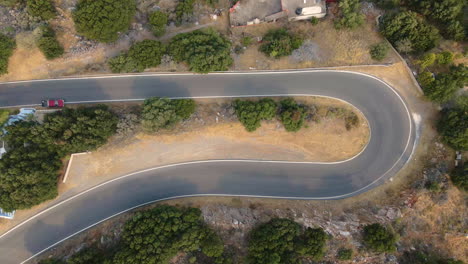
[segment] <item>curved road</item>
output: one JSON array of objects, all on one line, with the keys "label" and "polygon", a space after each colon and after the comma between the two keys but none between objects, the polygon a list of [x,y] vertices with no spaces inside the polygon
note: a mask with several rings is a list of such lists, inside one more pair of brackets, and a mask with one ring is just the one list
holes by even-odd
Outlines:
[{"label": "curved road", "polygon": [[180,97],[218,97],[304,95],[314,95],[332,97],[347,101],[359,109],[367,117],[371,130],[371,137],[367,146],[361,154],[347,161],[331,163],[240,161],[231,160],[194,162],[152,169],[125,176],[92,189],[62,202],[54,202],[47,210],[0,236],[0,253],[1,263],[19,263],[70,236],[96,223],[128,209],[157,200],[190,195],[242,195],[302,199],[335,199],[347,197],[361,193],[382,183],[401,169],[411,155],[415,141],[415,131],[409,110],[399,95],[389,86],[375,78],[356,73],[333,71],[292,71],[286,72],[229,73],[201,75],[184,74],[172,75],[145,75],[22,82],[0,84],[0,106],[12,106],[36,104],[46,97],[62,97],[68,101],[77,102],[141,99],[153,96]]}]

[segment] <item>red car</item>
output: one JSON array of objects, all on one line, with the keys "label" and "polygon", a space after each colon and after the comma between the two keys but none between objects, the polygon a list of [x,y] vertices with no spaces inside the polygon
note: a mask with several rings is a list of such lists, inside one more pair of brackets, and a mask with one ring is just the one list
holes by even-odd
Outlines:
[{"label": "red car", "polygon": [[56,108],[60,108],[64,107],[65,102],[64,99],[47,99],[42,101],[42,106],[45,107]]}]

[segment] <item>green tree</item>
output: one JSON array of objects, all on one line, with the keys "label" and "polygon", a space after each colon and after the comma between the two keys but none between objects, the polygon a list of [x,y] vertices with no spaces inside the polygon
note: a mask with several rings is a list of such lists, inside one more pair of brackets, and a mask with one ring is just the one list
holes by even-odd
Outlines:
[{"label": "green tree", "polygon": [[59,260],[61,259],[51,258],[47,258],[49,259],[44,259],[40,261],[39,260],[39,264],[66,264],[65,261]]},{"label": "green tree", "polygon": [[353,254],[353,250],[351,249],[342,248],[338,250],[337,258],[340,260],[351,260]]},{"label": "green tree", "polygon": [[444,31],[442,32],[446,33],[444,35],[446,38],[451,39],[458,41],[462,41],[466,39],[466,35],[467,35],[466,31],[461,22],[456,20],[451,22],[446,26]]},{"label": "green tree", "polygon": [[397,241],[397,237],[393,233],[389,231],[383,226],[377,223],[373,223],[364,227],[364,231],[363,238],[366,245],[371,249],[377,252],[392,252],[396,250],[395,244]]},{"label": "green tree", "polygon": [[444,103],[448,101],[453,98],[454,94],[461,88],[457,84],[457,80],[453,79],[451,75],[446,73],[439,73],[436,77],[434,82],[430,85],[422,87],[425,95],[431,100],[438,103]]},{"label": "green tree", "polygon": [[142,114],[141,115],[142,121],[141,121],[143,129],[147,132],[155,132],[161,129],[166,129],[171,128],[180,120],[177,114],[176,109],[174,105],[170,99],[164,98],[154,97],[145,100],[143,104]]},{"label": "green tree", "polygon": [[468,150],[468,109],[455,108],[453,109],[446,109],[442,111],[442,114],[437,126],[438,130],[442,137],[443,141],[452,147],[459,150]]},{"label": "green tree", "polygon": [[36,17],[39,17],[44,20],[48,20],[56,17],[57,13],[52,1],[50,0],[27,0],[27,9],[29,14]]},{"label": "green tree", "polygon": [[416,52],[421,52],[426,51],[434,47],[440,38],[438,30],[434,27],[430,25],[415,13],[410,11],[406,11],[402,12],[385,14],[383,18],[383,23],[381,23],[381,32],[389,41],[395,45],[399,41],[406,39],[410,41],[412,50]]},{"label": "green tree", "polygon": [[119,33],[124,33],[128,30],[131,21],[136,11],[136,4],[134,0],[80,0],[77,5],[76,9],[73,13],[73,18],[77,32],[90,39],[108,43],[113,42],[118,39]]},{"label": "green tree", "polygon": [[261,120],[270,120],[274,118],[277,110],[277,106],[275,102],[271,99],[265,98],[257,102],[253,101],[241,100],[237,100],[234,102],[234,106],[236,114],[240,122],[243,124],[247,131],[251,132],[254,131],[261,126]]},{"label": "green tree", "polygon": [[57,39],[54,31],[53,30],[50,26],[42,26],[41,28],[42,34],[38,41],[38,46],[39,48],[46,58],[46,59],[51,60],[59,57],[63,55],[64,51],[64,49]]},{"label": "green tree", "polygon": [[172,100],[172,104],[173,103],[175,108],[176,114],[180,119],[185,120],[190,118],[193,113],[194,113],[196,108],[196,104],[194,100],[190,99],[175,99],[177,100]]},{"label": "green tree", "polygon": [[[175,207],[167,206],[160,206],[150,210],[136,213],[134,217],[125,223],[121,239],[121,248],[116,254],[114,258],[114,264],[143,264],[166,263],[179,252],[194,252],[202,248],[202,252],[206,252],[214,257],[218,256],[222,253],[220,248],[210,243],[214,240],[221,241],[216,238],[213,232],[204,225],[201,218],[201,210],[194,208],[180,209]],[[207,243],[207,239],[213,240]]]},{"label": "green tree", "polygon": [[430,66],[432,66],[436,61],[437,57],[435,53],[427,53],[423,55],[421,59],[416,62],[420,65],[420,69],[423,70]]},{"label": "green tree", "polygon": [[194,0],[178,0],[178,3],[175,10],[176,16],[176,20],[177,24],[181,24],[184,20],[184,18],[188,16],[193,14],[194,4]]},{"label": "green tree", "polygon": [[341,0],[338,5],[340,9],[341,15],[335,22],[335,27],[338,29],[348,28],[349,29],[354,29],[360,26],[364,23],[364,15],[360,13],[360,0]]},{"label": "green tree", "polygon": [[295,247],[295,241],[300,233],[300,226],[293,221],[286,219],[281,219],[275,218],[266,223],[260,225],[251,232],[248,247],[248,259],[251,263],[262,264],[272,264],[289,263],[296,258]]},{"label": "green tree", "polygon": [[304,123],[305,117],[305,108],[295,102],[293,98],[283,99],[280,103],[281,107],[280,119],[284,126],[287,131],[291,132],[295,132],[299,131],[302,127]]},{"label": "green tree", "polygon": [[166,48],[161,42],[154,40],[143,40],[132,45],[129,50],[128,55],[137,65],[137,71],[143,71],[144,69],[158,66],[161,62],[161,57],[166,53]]},{"label": "green tree", "polygon": [[67,264],[102,264],[104,260],[103,253],[93,247],[89,248],[88,248],[81,250],[77,253],[76,253],[68,259]]},{"label": "green tree", "polygon": [[119,55],[108,60],[107,63],[109,67],[113,73],[137,72],[138,67],[138,63],[134,61],[131,57],[129,57],[127,53],[123,53]]},{"label": "green tree", "polygon": [[168,14],[164,12],[160,11],[155,11],[149,15],[149,22],[151,26],[154,35],[158,37],[164,35],[164,34],[166,30],[166,26],[168,22]]},{"label": "green tree", "polygon": [[441,65],[448,65],[453,63],[454,55],[452,52],[448,51],[444,51],[436,55],[437,57],[437,63]]},{"label": "green tree", "polygon": [[13,53],[13,51],[16,47],[16,42],[12,39],[0,33],[0,75],[2,75],[8,73],[8,63],[9,59]]},{"label": "green tree", "polygon": [[22,2],[22,0],[0,0],[0,6],[13,7],[18,4]]},{"label": "green tree", "polygon": [[435,80],[435,79],[432,73],[428,71],[424,71],[418,75],[417,79],[423,89],[425,88],[423,87],[428,87],[432,86]]},{"label": "green tree", "polygon": [[463,9],[466,2],[465,0],[442,0],[438,1],[428,0],[410,0],[409,2],[412,7],[418,12],[424,15],[429,19],[431,19],[441,23],[446,23],[457,19],[457,17],[461,14]]},{"label": "green tree", "polygon": [[315,260],[319,260],[324,256],[325,252],[325,246],[327,238],[327,234],[325,232],[322,228],[307,228],[303,234],[301,235],[301,239],[297,242],[296,251],[302,256],[313,258]]},{"label": "green tree", "polygon": [[300,37],[293,35],[289,33],[284,29],[278,29],[274,30],[270,30],[263,38],[263,43],[260,47],[259,50],[269,56],[274,58],[278,58],[283,56],[287,56],[292,54],[293,50],[298,49],[302,45],[303,41]]},{"label": "green tree", "polygon": [[387,55],[389,48],[387,44],[383,42],[383,43],[376,44],[371,46],[370,49],[370,54],[372,59],[379,61],[383,60]]},{"label": "green tree", "polygon": [[170,53],[177,62],[185,61],[189,65],[190,70],[201,73],[205,73],[213,71],[226,71],[233,61],[230,55],[231,42],[217,32],[213,30],[197,30],[192,32],[179,34],[172,39],[169,46]]}]

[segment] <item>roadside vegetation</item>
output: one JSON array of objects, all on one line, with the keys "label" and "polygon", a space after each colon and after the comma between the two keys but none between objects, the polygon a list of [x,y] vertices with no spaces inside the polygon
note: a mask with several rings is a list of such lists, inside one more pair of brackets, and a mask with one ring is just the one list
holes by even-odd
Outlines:
[{"label": "roadside vegetation", "polygon": [[64,49],[57,39],[55,33],[51,27],[49,26],[42,26],[41,29],[41,35],[39,39],[37,44],[39,49],[40,49],[46,58],[46,59],[51,60],[62,56],[64,52]]},{"label": "roadside vegetation", "polygon": [[168,14],[159,10],[154,12],[149,15],[149,22],[152,28],[153,34],[157,37],[163,36],[166,31],[166,26],[168,22]]},{"label": "roadside vegetation", "polygon": [[343,0],[339,2],[339,6],[341,15],[335,22],[335,28],[340,29],[354,29],[360,26],[364,23],[364,15],[360,13],[360,4],[361,6],[360,0]]},{"label": "roadside vegetation", "polygon": [[8,72],[8,61],[12,54],[16,46],[15,40],[12,39],[2,34],[0,34],[0,75],[5,74]]},{"label": "roadside vegetation", "polygon": [[260,47],[260,51],[264,53],[268,56],[275,58],[279,58],[285,56],[291,55],[293,50],[297,49],[302,45],[303,41],[299,36],[295,36],[284,29],[279,29],[275,30],[270,30],[263,38],[263,43]]},{"label": "roadside vegetation", "polygon": [[57,12],[52,1],[53,0],[28,0],[26,1],[27,5],[27,8],[30,15],[35,16],[47,21],[48,20],[55,18],[57,16]]},{"label": "roadside vegetation", "polygon": [[189,118],[193,114],[195,110],[195,102],[190,99],[186,99],[172,100],[165,98],[153,97],[155,98],[146,99],[143,105],[141,122],[143,127],[144,131],[149,132],[156,132],[162,129],[171,129],[179,122]]},{"label": "roadside vegetation", "polygon": [[158,66],[161,62],[161,57],[165,54],[166,50],[166,46],[160,42],[155,40],[143,40],[132,45],[127,53],[121,54],[113,58],[109,59],[108,64],[111,69],[113,73],[132,72],[142,72],[147,68],[154,67]]}]

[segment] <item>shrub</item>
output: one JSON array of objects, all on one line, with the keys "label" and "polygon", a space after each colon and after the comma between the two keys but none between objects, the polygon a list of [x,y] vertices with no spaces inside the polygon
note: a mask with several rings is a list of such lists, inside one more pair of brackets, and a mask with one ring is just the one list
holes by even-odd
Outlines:
[{"label": "shrub", "polygon": [[387,55],[389,48],[387,44],[385,43],[380,43],[378,44],[372,45],[370,48],[370,54],[372,59],[379,61],[383,60]]},{"label": "shrub", "polygon": [[81,250],[77,253],[76,253],[67,260],[67,264],[102,264],[104,261],[103,254],[95,248],[88,248]]},{"label": "shrub", "polygon": [[108,43],[117,40],[119,33],[124,33],[128,30],[131,21],[136,11],[136,5],[134,0],[80,0],[77,5],[76,10],[73,14],[75,25],[77,32],[92,40]]},{"label": "shrub", "polygon": [[121,237],[121,245],[112,262],[118,264],[157,263],[166,263],[180,251],[187,252],[196,252],[200,249],[204,253],[216,258],[223,254],[223,250],[221,240],[207,227],[203,224],[200,210],[196,208],[181,209],[169,206],[159,206],[151,210],[136,213],[133,218],[126,222]]},{"label": "shrub", "polygon": [[458,41],[464,41],[462,40],[466,39],[466,31],[461,22],[459,21],[451,21],[446,27],[444,32],[446,33],[443,35],[449,39],[452,39]]},{"label": "shrub", "polygon": [[417,79],[423,89],[425,88],[423,87],[428,87],[434,84],[435,79],[432,73],[428,71],[424,71],[418,75]]},{"label": "shrub", "polygon": [[[5,109],[0,109],[0,127],[2,127],[8,120],[10,115],[10,111]],[[2,133],[0,130],[0,134]]]},{"label": "shrub", "polygon": [[355,127],[357,127],[359,124],[359,118],[356,113],[352,112],[353,111],[348,111],[345,116],[344,118],[345,122],[345,127],[348,131]]},{"label": "shrub", "polygon": [[454,79],[452,75],[445,73],[439,73],[436,77],[434,82],[430,85],[422,87],[425,95],[431,100],[438,103],[444,103],[448,101],[453,98],[454,94],[458,91],[460,87],[456,79]]},{"label": "shrub", "polygon": [[327,238],[327,235],[322,228],[307,228],[301,236],[300,240],[296,246],[296,251],[299,255],[312,258],[315,260],[319,260],[324,256],[325,252],[325,246]]},{"label": "shrub", "polygon": [[2,75],[8,73],[8,63],[9,59],[13,53],[13,51],[16,47],[16,44],[14,40],[2,34],[0,34],[0,75]]},{"label": "shrub", "polygon": [[158,66],[161,62],[161,57],[166,53],[166,48],[161,42],[154,40],[144,40],[133,44],[130,48],[128,52],[128,56],[134,61],[137,66],[136,70],[140,72],[147,68],[154,67]]},{"label": "shrub", "polygon": [[302,39],[289,33],[284,29],[278,29],[274,30],[270,30],[263,38],[263,43],[260,47],[260,51],[271,57],[276,58],[292,54],[292,51],[298,48],[302,45],[303,41]]},{"label": "shrub", "polygon": [[131,58],[126,54],[128,53],[124,53],[109,59],[107,62],[110,68],[113,73],[132,72],[136,72],[138,68],[138,64]]},{"label": "shrub", "polygon": [[166,26],[168,22],[168,17],[167,13],[160,11],[156,11],[152,13],[151,13],[149,17],[149,22],[151,26],[154,35],[158,37],[164,35],[164,34],[166,30]]},{"label": "shrub", "polygon": [[438,130],[442,137],[443,141],[449,145],[453,148],[461,150],[468,150],[468,109],[455,108],[453,109],[446,109],[442,111],[442,114],[437,126]]},{"label": "shrub", "polygon": [[49,259],[44,259],[40,261],[39,260],[39,264],[65,264],[67,263],[59,259],[51,258],[47,258]]},{"label": "shrub", "polygon": [[44,20],[48,20],[56,17],[57,13],[52,1],[50,0],[27,0],[27,9],[29,14],[36,17],[39,17]]},{"label": "shrub", "polygon": [[404,38],[395,42],[394,44],[397,50],[402,53],[409,53],[413,51],[412,42],[408,38]]},{"label": "shrub", "polygon": [[287,131],[292,132],[298,132],[303,125],[305,117],[305,108],[295,102],[292,98],[282,100],[280,103],[281,107],[280,119],[284,126]]},{"label": "shrub", "polygon": [[271,99],[266,99],[259,100],[258,102],[242,100],[235,100],[234,105],[236,114],[240,122],[243,124],[247,131],[252,132],[261,126],[261,120],[271,120],[276,115],[276,111],[277,107],[275,102]]},{"label": "shrub", "polygon": [[142,123],[143,129],[147,132],[155,132],[161,129],[167,129],[171,128],[181,120],[189,118],[191,114],[195,111],[195,103],[190,99],[186,99],[172,100],[165,98],[154,97],[152,98],[146,99],[143,105],[142,116]]},{"label": "shrub", "polygon": [[416,62],[420,65],[420,69],[423,70],[430,66],[432,66],[435,62],[437,58],[436,54],[434,53],[427,53],[422,56],[422,58]]},{"label": "shrub", "polygon": [[353,252],[352,249],[351,249],[342,248],[338,250],[337,258],[340,260],[351,260]]},{"label": "shrub", "polygon": [[193,14],[194,2],[194,0],[179,0],[175,10],[176,16],[176,22],[179,24],[181,24],[186,16]]},{"label": "shrub", "polygon": [[317,25],[319,23],[319,19],[316,17],[312,17],[310,20],[311,24],[313,25]]},{"label": "shrub", "polygon": [[64,51],[63,47],[61,45],[56,38],[55,33],[51,27],[47,26],[41,26],[42,34],[38,41],[38,46],[39,48],[46,58],[46,59],[51,60],[59,57],[63,55]]},{"label": "shrub", "polygon": [[389,231],[383,226],[377,223],[373,223],[364,227],[364,238],[363,236],[364,241],[368,247],[377,252],[392,252],[396,250],[395,245],[397,241],[397,237],[393,233]]},{"label": "shrub", "polygon": [[349,29],[354,29],[360,26],[364,23],[364,15],[360,13],[360,0],[341,0],[338,5],[340,9],[341,15],[335,22],[335,27],[338,29],[348,28]]},{"label": "shrub", "polygon": [[464,1],[454,0],[442,0],[438,1],[426,0],[411,0],[409,2],[410,6],[418,12],[424,15],[429,19],[434,20],[440,23],[445,24],[456,19],[462,12],[465,4]]},{"label": "shrub", "polygon": [[230,55],[231,42],[213,30],[207,30],[205,31],[197,30],[192,32],[179,34],[172,39],[169,47],[170,53],[177,62],[187,62],[191,70],[201,73],[205,73],[213,71],[226,71],[233,61]]},{"label": "shrub", "polygon": [[382,24],[381,22],[381,32],[391,43],[395,44],[399,41],[406,39],[410,41],[412,51],[422,52],[434,48],[440,37],[438,30],[434,27],[430,25],[415,13],[410,11],[404,11],[406,12],[391,13],[384,15]]},{"label": "shrub", "polygon": [[0,0],[0,6],[4,6],[11,7],[15,6],[17,4],[22,2],[22,0]]},{"label": "shrub", "polygon": [[454,55],[452,52],[448,51],[445,51],[438,54],[437,55],[437,63],[443,65],[448,65],[452,63],[453,63]]},{"label": "shrub", "polygon": [[248,36],[244,36],[241,40],[241,42],[242,46],[246,47],[251,45],[253,41],[253,39],[252,38]]},{"label": "shrub", "polygon": [[300,235],[300,226],[293,221],[286,219],[280,219],[276,218],[271,220],[268,222],[260,225],[251,232],[248,247],[248,259],[251,263],[264,264],[270,264],[289,263],[295,256],[295,239]]}]

